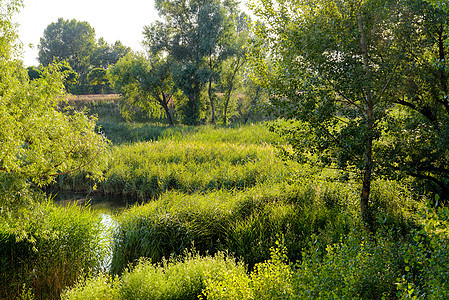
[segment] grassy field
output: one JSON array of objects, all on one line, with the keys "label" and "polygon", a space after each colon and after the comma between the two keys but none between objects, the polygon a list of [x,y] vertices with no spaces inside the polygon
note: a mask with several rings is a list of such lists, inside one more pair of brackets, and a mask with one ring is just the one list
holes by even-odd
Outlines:
[{"label": "grassy field", "polygon": [[[448,293],[446,276],[449,253],[446,249],[448,211],[425,206],[427,200],[419,197],[405,183],[380,179],[373,181],[371,201],[375,223],[375,233],[368,237],[360,220],[359,203],[360,181],[339,171],[300,163],[282,158],[279,148],[289,146],[263,123],[241,126],[210,126],[192,127],[145,123],[126,123],[116,114],[118,103],[108,100],[86,101],[83,105],[98,113],[98,125],[111,142],[108,152],[103,154],[104,179],[97,183],[85,178],[86,173],[61,176],[53,188],[68,192],[80,191],[96,193],[136,203],[130,207],[115,214],[117,226],[108,236],[100,235],[98,214],[92,212],[80,213],[86,208],[41,208],[43,222],[33,222],[32,232],[44,250],[38,257],[32,256],[33,239],[12,241],[17,228],[23,228],[24,224],[13,224],[0,230],[1,259],[7,261],[11,248],[25,266],[19,277],[14,278],[7,295],[59,298],[59,294],[49,293],[53,283],[58,293],[66,286],[74,286],[62,293],[62,299],[96,299],[100,297],[111,299],[270,299],[392,299],[428,295],[437,298]],[[54,274],[64,274],[63,264],[74,265],[64,282],[46,282],[39,290],[38,283],[22,285],[33,266],[41,268],[33,272],[44,274],[53,268]],[[99,266],[102,253],[85,245],[99,245],[104,238],[113,240],[111,269],[106,272]],[[53,266],[44,263],[46,257],[57,257],[63,263]],[[68,247],[85,256],[84,261],[63,251]],[[39,232],[51,232],[51,240],[43,239]],[[60,220],[65,212],[69,223]]]}]

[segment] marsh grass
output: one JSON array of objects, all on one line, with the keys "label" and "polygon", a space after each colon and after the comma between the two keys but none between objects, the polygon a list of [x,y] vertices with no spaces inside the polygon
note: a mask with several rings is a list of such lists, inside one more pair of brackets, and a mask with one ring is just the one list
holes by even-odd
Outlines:
[{"label": "marsh grass", "polygon": [[2,218],[0,228],[0,298],[15,299],[24,291],[33,295],[37,299],[58,299],[61,291],[89,272],[99,271],[101,267],[100,263],[105,255],[105,250],[101,235],[102,229],[98,215],[77,206],[61,207],[56,207],[50,202],[44,202],[25,209],[13,219]]},{"label": "marsh grass", "polygon": [[[167,191],[174,190],[188,193],[221,189],[244,189],[263,182],[277,182],[284,181],[293,168],[299,168],[299,164],[292,162],[284,162],[278,157],[276,146],[281,140],[275,136],[262,124],[233,128],[211,127],[188,127],[184,126],[170,127],[136,124],[125,124],[127,128],[131,126],[150,128],[147,138],[154,141],[148,142],[136,142],[132,144],[124,144],[112,147],[109,152],[102,154],[110,161],[104,170],[105,178],[100,182],[94,182],[81,173],[71,174],[60,176],[57,183],[53,187],[59,190],[65,190],[91,192],[93,187],[97,187],[97,191],[106,194],[125,196],[130,199],[147,201],[155,198]],[[141,133],[136,133],[136,140],[146,140]],[[133,141],[132,134],[126,133],[126,139]]]},{"label": "marsh grass", "polygon": [[[178,191],[166,192],[157,199],[144,205],[137,205],[123,212],[118,220],[119,226],[115,234],[112,267],[114,273],[120,274],[128,264],[136,261],[141,257],[147,257],[156,262],[173,254],[180,255],[184,250],[194,247],[202,254],[226,250],[242,261],[251,269],[255,264],[270,259],[269,249],[275,244],[276,235],[283,234],[288,252],[288,256],[291,261],[301,260],[301,252],[312,244],[324,251],[327,245],[339,242],[341,238],[355,228],[363,231],[359,218],[358,193],[354,193],[354,185],[347,182],[321,181],[316,178],[311,178],[298,183],[279,183],[259,184],[243,190],[218,190],[186,194]],[[396,184],[386,181],[376,181],[373,193],[384,200],[376,205],[375,215],[379,228],[383,226],[391,226],[405,234],[414,224],[406,218],[416,209],[416,202],[412,202],[410,193]]]},{"label": "marsh grass", "polygon": [[222,189],[228,190],[237,189],[242,190],[263,182],[277,182],[282,181],[294,163],[285,164],[277,157],[273,148],[268,145],[238,145],[226,143],[217,143],[181,141],[173,141],[169,140],[150,143],[140,143],[114,149],[112,162],[105,174],[106,180],[98,186],[106,193],[126,195],[140,199],[152,199],[167,191],[176,190],[184,193],[203,192]]}]

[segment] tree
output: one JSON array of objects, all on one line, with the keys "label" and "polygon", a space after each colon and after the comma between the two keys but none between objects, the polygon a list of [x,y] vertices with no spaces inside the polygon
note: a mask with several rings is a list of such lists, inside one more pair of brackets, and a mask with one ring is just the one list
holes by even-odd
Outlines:
[{"label": "tree", "polygon": [[103,92],[103,88],[104,86],[109,84],[109,81],[107,75],[107,70],[102,68],[94,68],[88,73],[87,78],[89,84],[95,86],[99,86],[100,92],[101,95]]},{"label": "tree", "polygon": [[221,90],[224,94],[223,99],[223,106],[222,121],[225,126],[227,124],[228,116],[228,112],[231,96],[237,81],[240,79],[238,75],[241,70],[246,63],[247,46],[249,35],[249,29],[247,25],[247,17],[245,13],[241,13],[236,20],[235,32],[232,36],[233,43],[229,46],[228,54],[228,58],[221,64],[220,81],[219,85]]},{"label": "tree", "polygon": [[110,75],[114,88],[122,94],[126,102],[124,113],[131,117],[131,113],[136,106],[152,115],[159,116],[159,108],[163,108],[169,124],[173,126],[173,121],[169,107],[170,103],[173,103],[176,91],[171,73],[171,63],[167,58],[154,56],[148,58],[141,55],[135,55],[129,54],[118,61],[119,62],[110,69]]},{"label": "tree", "polygon": [[52,23],[45,29],[43,37],[40,39],[38,60],[44,67],[56,61],[67,61],[72,68],[79,76],[79,92],[87,92],[87,75],[89,71],[90,63],[90,58],[96,45],[94,29],[86,22],[80,22],[74,19],[70,20],[66,20],[59,18],[57,22]]},{"label": "tree", "polygon": [[[311,1],[257,1],[251,6],[261,21],[253,27],[254,33],[259,37],[258,44],[260,51],[253,53],[253,66],[257,70],[258,76],[270,93],[271,112],[278,116],[301,121],[293,128],[280,129],[283,133],[292,137],[291,141],[298,154],[307,159],[318,157],[317,162],[341,168],[352,169],[358,173],[362,184],[360,199],[361,216],[368,232],[374,230],[370,204],[371,181],[378,167],[376,163],[378,153],[373,152],[373,145],[377,143],[382,135],[382,124],[387,121],[387,111],[394,105],[389,93],[399,81],[400,76],[397,67],[406,52],[407,40],[414,33],[411,27],[406,25],[406,15],[403,10],[403,2],[386,0],[344,1],[311,0]],[[264,57],[268,52],[269,60]]]},{"label": "tree", "polygon": [[446,24],[448,13],[438,7],[433,7],[425,1],[411,0],[406,2],[406,25],[412,29],[405,32],[409,37],[406,41],[406,51],[403,59],[397,69],[401,74],[399,88],[390,92],[389,96],[396,105],[395,109],[389,112],[390,123],[387,129],[388,134],[381,141],[379,162],[382,169],[380,170],[384,175],[396,178],[403,178],[408,175],[417,179],[420,183],[421,190],[425,189],[437,192],[442,200],[447,201],[449,197],[449,158],[447,154],[449,150],[449,104],[447,100],[449,81],[449,75],[446,63],[447,59],[447,44],[448,40]]},{"label": "tree", "polygon": [[[102,37],[96,42],[94,29],[86,22],[80,22],[74,19],[70,20],[66,20],[59,18],[57,22],[49,24],[44,32],[44,36],[41,38],[39,46],[39,62],[45,66],[55,61],[66,61],[77,74],[77,84],[67,85],[68,90],[75,94],[86,94],[92,92],[92,87],[89,83],[88,76],[89,72],[96,68],[101,68],[105,69],[114,64],[122,57],[131,51],[130,47],[125,47],[120,41],[116,41],[113,45],[109,45]],[[109,87],[108,83],[103,83],[102,88]]]},{"label": "tree", "polygon": [[173,61],[172,70],[173,78],[176,85],[186,96],[187,102],[178,107],[183,113],[183,122],[192,125],[199,124],[202,114],[202,104],[201,94],[206,84],[209,83],[209,99],[211,106],[213,123],[215,119],[215,105],[212,90],[212,81],[216,75],[217,65],[224,53],[223,49],[225,45],[227,29],[225,6],[231,11],[236,7],[235,1],[185,0],[178,1],[168,0],[156,0],[156,8],[164,19],[164,22],[156,22],[144,28],[146,43],[153,54],[164,53],[170,56]]},{"label": "tree", "polygon": [[51,65],[41,69],[41,77],[31,81],[21,61],[16,58],[14,51],[17,41],[14,27],[11,22],[11,15],[18,10],[20,1],[12,0],[0,0],[1,7],[0,20],[0,31],[2,35],[0,43],[0,107],[0,210],[5,213],[20,204],[26,192],[31,190],[32,185],[42,186],[54,181],[55,177],[61,174],[83,170],[94,176],[101,176],[101,154],[106,145],[106,139],[95,132],[95,121],[78,111],[68,115],[58,109],[58,104],[64,94],[63,80],[65,76],[59,65]]},{"label": "tree", "polygon": [[34,80],[40,78],[41,76],[41,72],[38,68],[31,66],[27,68],[27,72],[30,80]]},{"label": "tree", "polygon": [[113,65],[117,63],[119,59],[125,56],[132,51],[130,48],[123,45],[120,41],[116,41],[114,44],[110,45],[102,38],[99,38],[96,46],[93,51],[93,52],[90,58],[90,63],[93,67],[98,68],[108,69],[108,67]]}]

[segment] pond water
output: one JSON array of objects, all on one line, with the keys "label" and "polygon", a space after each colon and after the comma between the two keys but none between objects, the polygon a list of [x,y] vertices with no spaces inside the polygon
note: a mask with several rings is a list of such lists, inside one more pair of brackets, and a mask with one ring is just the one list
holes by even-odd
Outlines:
[{"label": "pond water", "polygon": [[122,197],[99,194],[87,194],[89,195],[73,193],[59,192],[60,193],[50,195],[53,199],[56,205],[67,206],[71,204],[76,204],[82,206],[87,206],[94,210],[105,214],[114,215],[119,213],[136,202]]},{"label": "pond water", "polygon": [[95,212],[99,213],[100,221],[104,229],[101,236],[104,241],[106,249],[109,249],[108,253],[101,265],[101,268],[106,271],[110,270],[112,259],[112,231],[119,225],[113,217],[131,205],[135,203],[134,201],[129,201],[119,197],[114,197],[97,194],[86,195],[71,193],[59,193],[55,195],[50,195],[53,199],[55,204],[59,206],[66,206],[74,204],[88,207]]}]

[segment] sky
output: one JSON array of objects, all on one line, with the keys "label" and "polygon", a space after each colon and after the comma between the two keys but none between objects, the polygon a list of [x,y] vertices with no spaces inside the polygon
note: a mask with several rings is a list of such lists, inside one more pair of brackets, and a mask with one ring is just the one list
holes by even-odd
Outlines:
[{"label": "sky", "polygon": [[[38,47],[37,47],[46,27],[53,22],[57,22],[58,18],[71,19],[75,19],[78,21],[86,21],[94,28],[97,39],[103,37],[109,44],[119,40],[126,46],[130,47],[135,51],[143,51],[141,44],[143,37],[142,33],[144,25],[149,25],[160,17],[154,7],[154,0],[69,0],[24,0],[24,7],[19,14],[15,17],[15,21],[19,24],[18,32],[19,38],[23,45],[23,60],[26,66],[37,66]],[[246,10],[242,3],[242,9]]]}]

